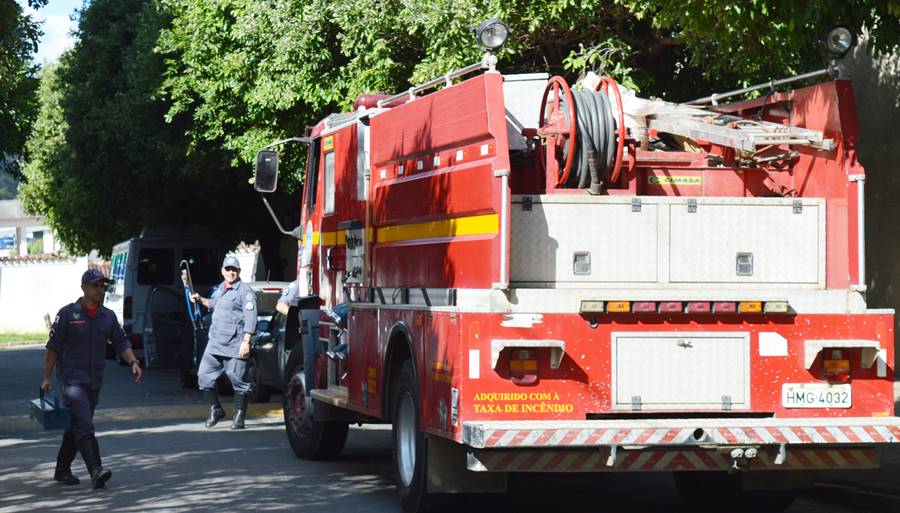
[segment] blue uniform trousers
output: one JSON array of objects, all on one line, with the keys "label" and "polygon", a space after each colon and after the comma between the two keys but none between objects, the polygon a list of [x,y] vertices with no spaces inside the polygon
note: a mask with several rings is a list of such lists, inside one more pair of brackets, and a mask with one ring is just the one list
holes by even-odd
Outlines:
[{"label": "blue uniform trousers", "polygon": [[63,392],[64,403],[70,408],[70,426],[63,435],[72,437],[76,443],[94,436],[93,416],[99,397],[100,389],[81,384],[65,385]]},{"label": "blue uniform trousers", "polygon": [[209,351],[205,351],[201,360],[198,371],[198,384],[201,389],[216,389],[216,381],[224,372],[230,381],[235,392],[249,392],[251,388],[251,384],[245,380],[247,365],[247,359],[236,358],[210,354]]}]

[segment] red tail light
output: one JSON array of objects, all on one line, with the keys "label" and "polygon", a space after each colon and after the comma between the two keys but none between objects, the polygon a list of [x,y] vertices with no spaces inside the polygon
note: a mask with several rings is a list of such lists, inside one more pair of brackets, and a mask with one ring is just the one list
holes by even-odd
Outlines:
[{"label": "red tail light", "polygon": [[826,357],[823,361],[823,376],[826,381],[833,384],[840,384],[849,383],[851,378],[850,373],[850,365],[849,360],[844,357],[842,350],[835,349],[833,350],[826,350]]},{"label": "red tail light", "polygon": [[123,319],[128,319],[128,320],[132,319],[133,315],[133,302],[131,296],[125,296],[123,303]]},{"label": "red tail light", "polygon": [[531,385],[537,382],[538,378],[538,364],[535,350],[531,349],[512,349],[510,353],[509,362],[509,373],[511,381],[518,385]]},{"label": "red tail light", "polygon": [[131,334],[130,339],[132,343],[133,348],[137,349],[142,348],[143,348],[143,342],[142,335],[140,334]]}]

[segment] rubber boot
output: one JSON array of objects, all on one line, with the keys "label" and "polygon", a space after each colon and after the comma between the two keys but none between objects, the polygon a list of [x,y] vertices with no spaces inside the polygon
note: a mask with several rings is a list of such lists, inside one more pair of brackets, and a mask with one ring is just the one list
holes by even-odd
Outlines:
[{"label": "rubber boot", "polygon": [[103,488],[112,475],[111,471],[102,467],[100,463],[99,447],[97,442],[93,435],[89,437],[78,441],[77,442],[78,449],[81,454],[91,478],[92,487],[95,489]]},{"label": "rubber boot", "polygon": [[77,485],[81,481],[71,473],[71,464],[78,451],[71,430],[67,429],[64,432],[61,446],[58,453],[57,462],[54,474],[54,480],[63,485]]},{"label": "rubber boot", "polygon": [[205,398],[210,405],[210,413],[204,425],[208,428],[213,428],[226,414],[219,400],[216,389],[212,389],[203,389],[203,394]]},{"label": "rubber boot", "polygon": [[249,393],[245,392],[235,392],[235,410],[231,427],[232,430],[244,429],[245,425],[244,421],[249,397]]}]

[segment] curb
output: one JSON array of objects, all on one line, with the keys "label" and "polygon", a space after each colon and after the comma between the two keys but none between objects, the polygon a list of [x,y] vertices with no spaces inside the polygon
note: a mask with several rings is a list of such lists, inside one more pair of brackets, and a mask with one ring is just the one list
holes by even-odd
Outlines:
[{"label": "curb", "polygon": [[[209,411],[209,406],[205,404],[181,404],[177,405],[142,406],[127,408],[117,408],[99,409],[95,412],[94,423],[131,421],[151,419],[156,420],[196,420],[205,419]],[[0,416],[0,434],[7,434],[24,432],[45,431],[28,414],[8,416]],[[283,419],[283,406],[279,403],[256,403],[248,405],[246,419],[261,418]],[[227,412],[231,411],[230,404],[224,403]]]},{"label": "curb", "polygon": [[874,513],[895,513],[900,511],[900,495],[886,491],[869,489],[854,484],[834,482],[817,482],[808,492],[809,497],[818,502],[829,504],[841,504],[852,508]]}]

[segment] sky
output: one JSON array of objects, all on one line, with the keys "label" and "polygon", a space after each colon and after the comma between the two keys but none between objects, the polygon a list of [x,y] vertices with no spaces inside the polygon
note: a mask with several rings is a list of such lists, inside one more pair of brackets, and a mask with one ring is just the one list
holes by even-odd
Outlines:
[{"label": "sky", "polygon": [[40,41],[38,51],[34,57],[35,62],[43,64],[55,61],[65,50],[72,47],[73,39],[70,33],[75,27],[75,23],[69,19],[74,11],[82,6],[83,0],[49,0],[46,6],[36,11],[27,6],[27,0],[18,0],[19,4],[23,6],[25,12],[32,15],[35,20],[43,22],[41,29],[44,33]]}]

